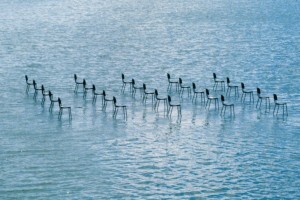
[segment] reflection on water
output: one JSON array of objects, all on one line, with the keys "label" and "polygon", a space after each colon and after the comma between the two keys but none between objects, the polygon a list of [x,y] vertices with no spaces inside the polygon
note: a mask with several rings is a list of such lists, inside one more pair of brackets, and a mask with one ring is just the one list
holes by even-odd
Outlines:
[{"label": "reflection on water", "polygon": [[[0,3],[0,52],[1,96],[0,119],[1,162],[0,199],[21,198],[43,198],[140,199],[227,198],[285,198],[296,199],[299,195],[299,132],[300,128],[299,63],[299,17],[300,3],[296,1],[206,1],[154,1],[148,2],[126,1],[118,2],[102,1],[27,1],[5,0]],[[261,87],[265,95],[271,96],[276,93],[280,100],[288,102],[289,116],[273,115],[273,101],[272,97],[270,112],[256,110],[256,92],[254,103],[244,102],[232,95],[225,98],[235,104],[235,115],[230,115],[227,110],[225,116],[220,116],[221,104],[219,110],[212,105],[208,110],[198,97],[196,104],[184,93],[181,98],[175,91],[167,92],[167,73],[176,78],[182,78],[185,85],[195,82],[198,88],[213,90],[213,71],[221,79],[228,77],[235,84],[245,83],[247,90],[256,91],[256,87]],[[169,117],[161,104],[156,112],[150,99],[144,103],[139,93],[132,97],[127,88],[122,94],[121,72],[129,81],[133,77],[138,85],[147,84],[147,88],[157,88],[161,96],[170,94],[175,102],[180,102],[182,109],[182,117],[178,117],[176,107]],[[116,97],[119,103],[127,105],[128,117],[125,121],[121,111],[114,120],[112,114],[113,109],[109,101],[106,109],[102,108],[100,99],[93,105],[93,95],[89,92],[84,100],[82,93],[74,94],[75,83],[73,77],[76,72],[80,81],[85,78],[88,86],[95,84],[98,92],[105,90],[109,98]],[[54,99],[61,97],[63,104],[72,106],[72,121],[65,112],[59,120],[57,104],[49,113],[49,98],[43,105],[40,93],[34,100],[32,87],[27,94],[24,74],[54,93]],[[225,93],[217,90],[214,95],[219,96]]]}]

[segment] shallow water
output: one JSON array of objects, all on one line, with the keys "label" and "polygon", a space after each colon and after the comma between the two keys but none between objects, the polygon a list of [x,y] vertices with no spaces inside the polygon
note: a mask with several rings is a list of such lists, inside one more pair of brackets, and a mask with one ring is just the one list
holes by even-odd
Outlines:
[{"label": "shallow water", "polygon": [[[282,199],[299,199],[300,149],[300,97],[299,93],[300,63],[300,2],[295,0],[237,1],[222,0],[150,1],[99,1],[95,0],[61,1],[50,0],[38,1],[3,0],[0,4],[0,67],[1,80],[0,117],[0,171],[0,199],[194,199],[198,198],[221,199]],[[166,95],[167,84],[166,73],[182,78],[187,85],[194,81],[199,87],[213,89],[212,73],[216,72],[219,78],[230,77],[235,84],[243,81],[248,89],[260,87],[265,95],[278,94],[280,100],[288,102],[289,117],[273,116],[273,99],[271,99],[271,112],[266,113],[255,110],[255,104],[242,104],[238,99],[230,98],[235,104],[235,118],[227,114],[222,118],[213,105],[209,111],[199,102],[195,105],[186,94],[181,98],[173,91],[171,97],[182,104],[182,116],[179,120],[175,110],[171,117],[166,117],[162,104],[157,113],[153,110],[151,100],[143,104],[138,92],[134,99],[127,89],[123,95],[120,90],[122,71],[127,79],[135,78],[138,85],[146,83],[149,88],[157,88],[162,95]],[[88,85],[95,84],[98,91],[105,89],[110,97],[114,94],[120,102],[128,105],[128,119],[124,120],[121,113],[113,120],[111,105],[102,111],[100,98],[93,106],[91,93],[84,101],[82,94],[74,95],[74,72],[80,79],[86,78]],[[66,112],[59,121],[57,106],[50,114],[48,98],[42,107],[40,95],[34,101],[32,87],[26,96],[24,74],[53,91],[55,98],[61,97],[64,105],[71,105],[73,118],[70,122]]]}]

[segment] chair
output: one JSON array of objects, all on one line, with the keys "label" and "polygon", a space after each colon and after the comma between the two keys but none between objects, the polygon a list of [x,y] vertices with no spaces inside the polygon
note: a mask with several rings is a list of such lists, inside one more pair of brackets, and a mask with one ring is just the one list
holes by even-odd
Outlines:
[{"label": "chair", "polygon": [[277,115],[279,110],[280,106],[282,106],[283,111],[283,115],[284,115],[286,110],[286,115],[288,115],[287,104],[286,102],[278,102],[278,99],[276,94],[273,94],[274,101],[275,105],[274,104],[273,116],[277,107],[276,115]]},{"label": "chair", "polygon": [[234,109],[234,105],[233,103],[229,103],[225,102],[225,99],[223,95],[221,95],[222,107],[221,112],[221,116],[222,114],[225,115],[226,109],[228,106],[230,109],[230,114],[236,115],[235,114]]},{"label": "chair", "polygon": [[158,92],[156,88],[154,91],[154,93],[156,101],[154,106],[157,110],[158,109],[160,101],[163,101],[164,105],[164,110],[167,104],[167,97],[163,98],[158,96]]},{"label": "chair", "polygon": [[132,89],[133,87],[132,91],[132,95],[135,96],[136,92],[136,90],[139,90],[141,95],[143,94],[142,91],[144,90],[143,86],[138,87],[135,85],[135,81],[136,80],[132,79]]},{"label": "chair", "polygon": [[[261,96],[261,92],[260,88],[257,88],[257,94],[258,98],[256,106],[257,109],[257,106],[260,110],[261,106],[262,100],[265,100],[265,110],[266,112],[268,108],[270,111],[270,100],[268,96]],[[258,106],[259,104],[259,108]]]},{"label": "chair", "polygon": [[198,96],[199,93],[201,96],[201,103],[203,98],[205,104],[205,97],[204,99],[205,92],[203,91],[197,91],[196,89],[196,85],[193,81],[192,85],[193,93],[194,93],[193,96],[192,101],[196,100]]},{"label": "chair", "polygon": [[117,105],[117,101],[115,97],[113,95],[113,102],[114,108],[113,115],[115,118],[118,112],[118,109],[121,108],[122,108],[124,117],[125,120],[127,117],[127,106],[125,105]]},{"label": "chair", "polygon": [[[75,86],[74,93],[77,93],[78,89],[78,86],[81,85],[83,86],[83,80],[82,82],[78,81],[77,75],[75,73],[74,76]],[[84,88],[83,89],[84,91]]]},{"label": "chair", "polygon": [[49,111],[50,113],[52,111],[54,104],[54,103],[58,103],[58,100],[54,100],[53,97],[53,95],[51,91],[49,90],[48,94],[50,102]]},{"label": "chair", "polygon": [[39,87],[38,89],[37,84],[35,81],[35,80],[33,80],[33,84],[35,92],[34,93],[34,100],[38,94],[39,90],[40,91],[42,92],[42,88],[43,84],[40,89]]},{"label": "chair", "polygon": [[113,99],[110,99],[106,98],[106,93],[104,89],[102,93],[103,97],[103,102],[104,100],[103,106],[104,110],[105,110],[107,106],[107,102],[112,102],[113,104]]},{"label": "chair", "polygon": [[25,75],[26,85],[27,85],[26,89],[26,93],[28,93],[30,86],[34,85],[33,84],[33,82],[31,83],[27,80],[29,80],[27,75]]},{"label": "chair", "polygon": [[96,92],[96,88],[94,84],[92,86],[93,100],[93,104],[96,102],[97,98],[97,96],[102,96],[102,107],[104,102],[103,98],[104,96],[103,95],[103,91],[102,93],[98,93]]},{"label": "chair", "polygon": [[132,91],[132,81],[127,81],[125,80],[125,76],[122,72],[121,78],[122,76],[122,83],[123,83],[121,91],[124,92],[125,90],[126,85],[129,84],[130,88],[130,91]]},{"label": "chair", "polygon": [[86,81],[87,80],[83,79],[83,91],[84,89],[83,96],[84,100],[86,97],[86,93],[87,95],[88,90],[92,90],[93,92],[93,87],[87,87],[86,84],[87,86]]},{"label": "chair", "polygon": [[152,103],[153,103],[154,95],[154,91],[152,92],[147,91],[146,86],[147,85],[143,83],[143,90],[144,92],[143,101],[146,102],[148,95],[151,95],[152,99]]},{"label": "chair", "polygon": [[171,78],[170,74],[168,72],[167,74],[168,82],[168,86],[167,90],[170,91],[172,88],[173,84],[175,84],[176,91],[178,91],[179,87],[179,82],[176,80]]},{"label": "chair", "polygon": [[217,90],[217,88],[220,82],[221,90],[225,91],[225,84],[224,80],[217,79],[216,73],[213,73],[214,84],[213,89],[216,90]]},{"label": "chair", "polygon": [[60,120],[64,109],[68,110],[69,115],[69,119],[72,118],[71,107],[69,106],[62,106],[62,103],[60,98],[58,98],[59,110],[59,115],[58,116]]},{"label": "chair", "polygon": [[167,114],[171,115],[172,113],[173,107],[176,107],[177,109],[178,116],[181,116],[181,105],[179,104],[173,104],[170,96],[168,94],[168,110]]},{"label": "chair", "polygon": [[44,105],[46,95],[47,96],[49,96],[49,93],[46,93],[43,85],[41,86],[42,92],[42,100],[41,104]]},{"label": "chair", "polygon": [[219,102],[218,97],[217,97],[210,95],[209,90],[208,89],[204,90],[206,91],[207,100],[206,104],[206,108],[208,105],[208,110],[210,107],[211,101],[214,100],[215,105],[215,109],[216,108],[218,104],[218,110],[219,108]]},{"label": "chair", "polygon": [[229,95],[230,97],[231,89],[234,89],[235,93],[235,96],[238,96],[239,98],[238,85],[232,85],[231,86],[229,77],[226,78],[227,82],[227,90],[226,95],[228,96]]},{"label": "chair", "polygon": [[246,91],[245,86],[243,82],[241,82],[241,87],[242,91],[241,100],[242,101],[244,102],[247,95],[249,94],[249,98],[250,102],[253,101],[254,103],[254,100],[253,91],[247,90]]},{"label": "chair", "polygon": [[180,77],[179,79],[180,93],[181,97],[183,95],[184,89],[186,89],[188,93],[188,96],[190,96],[191,92],[191,87],[187,85],[183,85],[182,79]]}]

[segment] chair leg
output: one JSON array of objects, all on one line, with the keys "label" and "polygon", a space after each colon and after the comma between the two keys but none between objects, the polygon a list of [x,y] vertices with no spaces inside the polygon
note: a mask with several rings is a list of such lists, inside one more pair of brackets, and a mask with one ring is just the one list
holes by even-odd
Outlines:
[{"label": "chair leg", "polygon": [[229,88],[231,87],[228,87],[226,91],[226,96],[228,96]]},{"label": "chair leg", "polygon": [[69,107],[69,119],[72,119],[71,107],[70,109]]}]

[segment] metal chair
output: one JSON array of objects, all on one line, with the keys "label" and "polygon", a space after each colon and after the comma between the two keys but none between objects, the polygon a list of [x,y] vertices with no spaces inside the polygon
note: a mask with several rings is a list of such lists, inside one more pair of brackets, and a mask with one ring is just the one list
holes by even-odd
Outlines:
[{"label": "metal chair", "polygon": [[127,81],[125,80],[125,76],[122,72],[121,76],[122,78],[122,82],[123,84],[121,90],[123,93],[125,90],[125,88],[128,83],[130,87],[130,91],[132,91],[132,81]]},{"label": "metal chair", "polygon": [[106,97],[106,93],[104,89],[102,93],[103,97],[103,101],[104,101],[103,105],[103,109],[105,110],[107,106],[107,102],[112,102],[113,104],[113,99],[114,98],[110,99]]},{"label": "metal chair", "polygon": [[114,108],[113,115],[115,118],[118,112],[118,109],[121,108],[122,108],[124,117],[125,120],[127,117],[127,106],[125,105],[117,105],[117,101],[115,97],[113,95],[113,102]]},{"label": "metal chair", "polygon": [[238,85],[232,85],[231,86],[229,77],[226,78],[227,82],[227,90],[226,95],[228,96],[229,95],[230,97],[231,89],[234,89],[235,93],[235,96],[238,96],[239,98]]},{"label": "metal chair", "polygon": [[163,101],[164,105],[164,110],[167,104],[167,99],[169,98],[165,97],[160,97],[158,96],[158,92],[156,88],[154,91],[154,93],[156,101],[154,106],[157,110],[158,109],[160,101]]},{"label": "metal chair", "polygon": [[29,80],[27,75],[25,75],[26,85],[27,85],[26,88],[26,93],[28,93],[30,86],[33,86],[33,82],[31,83],[27,80]]},{"label": "metal chair", "polygon": [[53,97],[53,95],[51,91],[49,90],[48,94],[50,102],[49,111],[50,113],[52,111],[54,104],[54,103],[58,103],[58,100],[54,100]]},{"label": "metal chair", "polygon": [[183,85],[182,79],[180,77],[179,80],[180,91],[179,92],[181,97],[183,95],[184,89],[186,89],[188,93],[188,96],[190,96],[191,92],[191,87],[187,85]]},{"label": "metal chair", "polygon": [[230,109],[230,114],[236,115],[235,114],[234,109],[234,105],[233,103],[229,103],[225,102],[225,99],[223,95],[221,95],[222,107],[221,112],[221,116],[222,114],[225,115],[226,109],[228,106]]},{"label": "metal chair", "polygon": [[280,106],[282,106],[283,111],[283,115],[284,115],[286,111],[286,115],[288,115],[287,104],[286,102],[278,102],[278,99],[276,94],[273,94],[274,102],[275,106],[274,104],[273,116],[275,113],[276,107],[277,109],[276,114],[277,116]]},{"label": "metal chair", "polygon": [[220,82],[221,90],[224,91],[225,91],[225,84],[224,80],[217,79],[216,73],[213,73],[214,84],[213,89],[216,90],[217,90],[217,88]]},{"label": "metal chair", "polygon": [[43,85],[41,86],[42,92],[42,100],[41,104],[44,105],[46,95],[47,96],[49,96],[49,93],[45,92],[45,89]]},{"label": "metal chair", "polygon": [[207,105],[209,110],[211,102],[213,99],[215,104],[215,110],[217,107],[217,105],[219,110],[219,101],[218,97],[217,97],[210,95],[209,90],[208,89],[204,90],[206,91],[207,100],[206,105],[207,108]]},{"label": "metal chair", "polygon": [[247,95],[249,94],[249,99],[251,103],[251,101],[254,102],[254,100],[253,91],[247,90],[246,91],[245,86],[243,82],[241,82],[241,87],[242,91],[241,100],[242,101],[244,102]]},{"label": "metal chair", "polygon": [[168,72],[167,74],[168,82],[168,86],[167,90],[170,91],[172,88],[173,84],[175,84],[176,91],[180,90],[179,89],[179,82],[175,79],[171,78],[170,74]]},{"label": "metal chair", "polygon": [[177,109],[178,116],[181,116],[181,105],[179,104],[173,104],[170,96],[168,94],[168,110],[167,114],[170,115],[172,114],[173,107],[176,107]]},{"label": "metal chair", "polygon": [[203,91],[197,91],[196,89],[196,85],[193,81],[192,86],[193,91],[194,95],[193,93],[192,101],[196,100],[198,96],[199,93],[201,96],[201,103],[203,98],[204,104],[205,102],[205,92]]},{"label": "metal chair", "polygon": [[103,91],[102,93],[98,93],[96,92],[96,88],[94,84],[92,86],[93,100],[93,104],[96,102],[97,98],[97,96],[102,96],[102,107],[104,102],[103,98],[104,96],[103,95]]},{"label": "metal chair", "polygon": [[43,86],[42,84],[40,89],[39,87],[38,89],[37,84],[34,79],[33,82],[34,90],[35,90],[33,98],[35,99],[38,94],[39,91],[43,92],[42,91],[42,86]]},{"label": "metal chair", "polygon": [[[257,94],[258,98],[256,106],[257,109],[257,106],[260,110],[261,106],[262,100],[265,100],[265,110],[266,112],[268,108],[270,111],[270,100],[268,96],[261,96],[261,92],[260,88],[257,88]],[[259,104],[259,108],[258,106]]]},{"label": "metal chair", "polygon": [[[81,85],[83,86],[83,81],[79,82],[81,81],[78,81],[77,75],[75,73],[74,76],[75,86],[74,93],[77,93],[78,89],[78,86]],[[84,86],[83,89],[84,91]]]},{"label": "metal chair", "polygon": [[68,110],[69,115],[69,119],[72,118],[71,107],[69,106],[63,106],[60,98],[58,98],[59,110],[59,115],[58,116],[60,120],[64,109]]},{"label": "metal chair", "polygon": [[93,87],[88,87],[86,86],[87,84],[85,79],[83,79],[83,91],[84,89],[83,93],[83,97],[85,100],[86,97],[86,93],[87,95],[88,90],[92,90],[93,92]]},{"label": "metal chair", "polygon": [[144,93],[143,97],[143,101],[146,102],[148,95],[151,95],[152,99],[152,103],[153,103],[154,97],[154,91],[149,92],[148,90],[147,92],[146,85],[147,84],[143,83],[143,89]]},{"label": "metal chair", "polygon": [[135,85],[135,81],[136,80],[132,79],[132,95],[135,96],[136,92],[136,90],[139,90],[141,95],[143,94],[142,91],[144,90],[143,86],[141,86],[139,87]]}]

